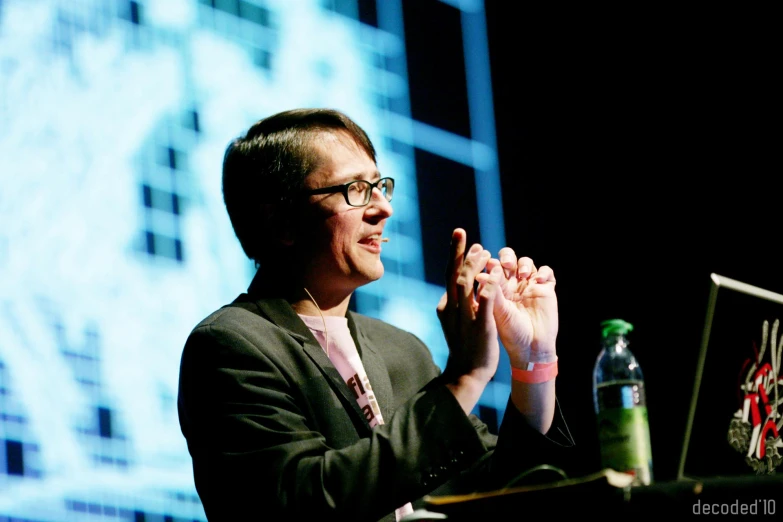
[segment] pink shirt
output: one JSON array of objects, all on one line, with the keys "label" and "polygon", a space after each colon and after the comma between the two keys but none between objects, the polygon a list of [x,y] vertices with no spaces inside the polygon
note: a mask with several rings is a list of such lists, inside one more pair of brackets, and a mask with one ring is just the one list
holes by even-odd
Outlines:
[{"label": "pink shirt", "polygon": [[[371,428],[384,423],[383,417],[349,329],[346,317],[330,316],[323,317],[299,315],[319,342],[329,358],[342,377],[345,383],[352,391]],[[408,503],[395,511],[398,522],[404,516],[413,512],[412,504]]]}]

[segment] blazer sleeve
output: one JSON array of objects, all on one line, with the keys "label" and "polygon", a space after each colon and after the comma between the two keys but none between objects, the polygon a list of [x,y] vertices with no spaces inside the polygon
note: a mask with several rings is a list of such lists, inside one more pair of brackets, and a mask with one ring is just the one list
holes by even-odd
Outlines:
[{"label": "blazer sleeve", "polygon": [[[427,497],[435,497],[443,495],[459,495],[477,492],[488,492],[510,487],[546,483],[562,479],[569,468],[569,461],[574,458],[573,448],[575,444],[558,403],[552,425],[547,433],[543,434],[531,427],[509,399],[498,435],[494,435],[488,431],[486,425],[474,415],[469,415],[477,431],[490,449],[467,469],[429,493]],[[426,497],[417,507],[427,508]]]},{"label": "blazer sleeve", "polygon": [[261,333],[210,323],[197,327],[188,338],[182,355],[178,404],[180,421],[192,459],[197,490],[210,521],[230,520],[275,519],[282,516],[311,520],[377,520],[427,493],[481,459],[495,439],[485,439],[472,418],[465,416],[455,398],[437,378],[399,405],[390,419],[342,448],[329,443],[312,419],[312,404],[308,404],[302,391],[313,384],[297,361],[278,359],[275,354],[301,348],[282,330],[271,327]]}]

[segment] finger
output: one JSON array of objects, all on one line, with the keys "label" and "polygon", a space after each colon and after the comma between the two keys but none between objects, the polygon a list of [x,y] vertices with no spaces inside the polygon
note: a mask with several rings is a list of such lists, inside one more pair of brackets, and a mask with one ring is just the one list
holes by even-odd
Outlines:
[{"label": "finger", "polygon": [[516,267],[517,257],[513,249],[509,247],[504,247],[500,249],[498,257],[500,261],[503,268],[508,268],[513,269]]},{"label": "finger", "polygon": [[504,305],[506,300],[506,294],[504,293],[506,290],[504,286],[504,281],[503,281],[505,277],[503,273],[503,269],[501,267],[501,272],[499,273],[503,276],[500,279],[499,284],[500,290],[497,294],[495,298],[495,303],[494,305],[497,312],[498,307]]},{"label": "finger", "polygon": [[546,265],[539,267],[535,275],[535,279],[537,283],[545,283],[550,282],[554,283],[556,282],[553,269]]},{"label": "finger", "polygon": [[448,299],[447,292],[444,292],[441,297],[437,305],[436,310],[438,314],[438,315],[442,315],[445,311]]},{"label": "finger", "polygon": [[[485,267],[483,271],[476,275],[476,279],[477,287],[475,293],[477,295],[481,292],[483,284],[485,283],[489,274],[497,267],[501,267],[501,273],[505,272],[500,265],[500,261],[494,258],[490,258],[487,262]],[[502,291],[504,288],[505,278],[501,278],[500,285]],[[476,307],[478,304],[476,302]]]},{"label": "finger", "polygon": [[503,247],[499,252],[498,256],[500,263],[504,270],[504,273],[507,279],[515,275],[516,270],[517,266],[517,258],[516,254],[512,248],[508,247]]},{"label": "finger", "polygon": [[458,305],[468,317],[472,316],[473,308],[475,302],[474,285],[477,275],[483,271],[487,263],[491,257],[490,253],[482,248],[480,244],[474,244],[468,252],[463,263],[457,282]]},{"label": "finger", "polygon": [[447,306],[448,297],[446,292],[443,292],[436,309],[438,318],[441,324],[442,330],[446,339],[447,343],[451,342],[455,324],[455,314],[450,312]]},{"label": "finger", "polygon": [[[488,272],[483,271],[476,275],[475,283],[474,288],[475,286],[475,294],[476,296],[480,295],[483,290],[484,286],[488,280],[489,275]],[[478,309],[478,301],[474,301],[474,311]]]},{"label": "finger", "polygon": [[517,276],[519,280],[527,280],[536,272],[536,268],[531,258],[527,257],[520,257],[517,262]]},{"label": "finger", "polygon": [[501,293],[505,296],[503,297],[511,298],[517,289],[518,283],[515,269],[508,269],[501,266],[501,260],[493,258],[487,262],[486,270],[485,268],[486,273],[491,273],[495,267],[500,267],[503,276],[500,281],[500,285]]},{"label": "finger", "polygon": [[487,261],[486,268],[486,272],[489,273],[497,266],[500,266],[500,260],[493,258],[491,258],[491,259]]},{"label": "finger", "polygon": [[457,285],[457,281],[464,259],[466,244],[466,234],[463,229],[457,228],[452,233],[450,248],[446,274],[446,280],[448,297],[447,302],[450,306],[456,307],[458,302]]},{"label": "finger", "polygon": [[491,269],[487,268],[486,272],[478,274],[476,279],[480,282],[478,293],[480,296],[484,286],[490,280],[493,274],[499,274],[498,281],[499,290],[495,298],[494,306],[497,312],[497,307],[502,305],[506,298],[504,294],[504,282],[505,276],[504,274],[505,270],[498,264]]},{"label": "finger", "polygon": [[478,305],[477,318],[483,325],[492,324],[490,321],[494,321],[494,307],[499,294],[503,293],[499,291],[500,285],[500,281],[503,276],[503,271],[501,267],[495,267],[490,273],[480,274],[481,288],[478,297]]}]

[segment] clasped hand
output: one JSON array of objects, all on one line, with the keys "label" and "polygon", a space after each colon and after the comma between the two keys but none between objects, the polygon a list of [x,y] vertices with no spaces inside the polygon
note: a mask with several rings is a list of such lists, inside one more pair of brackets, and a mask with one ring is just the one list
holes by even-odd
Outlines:
[{"label": "clasped hand", "polygon": [[450,350],[446,371],[459,375],[471,375],[487,382],[496,372],[499,359],[499,339],[507,351],[512,367],[523,368],[527,362],[548,362],[556,359],[556,340],[558,329],[558,313],[553,270],[547,266],[537,268],[529,257],[517,258],[514,251],[507,247],[500,250],[497,259],[492,258],[490,252],[475,244],[466,253],[466,233],[462,228],[453,232],[447,272],[446,290],[437,306],[438,316]]}]

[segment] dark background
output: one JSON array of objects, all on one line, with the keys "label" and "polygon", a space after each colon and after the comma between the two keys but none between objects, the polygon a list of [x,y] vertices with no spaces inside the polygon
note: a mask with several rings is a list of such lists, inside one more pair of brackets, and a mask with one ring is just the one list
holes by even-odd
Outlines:
[{"label": "dark background", "polygon": [[[593,364],[600,347],[600,321],[619,316],[635,325],[630,344],[645,374],[656,480],[675,478],[705,313],[711,271],[783,294],[781,241],[783,206],[779,155],[780,123],[779,40],[769,28],[771,13],[716,9],[713,5],[694,7],[549,7],[491,0],[485,4],[488,33],[507,245],[556,271],[560,313],[558,397],[578,446],[570,474],[575,475],[599,469],[591,390]],[[404,3],[412,117],[469,137],[465,78],[458,10],[435,0]],[[467,228],[469,241],[479,241],[471,170],[418,151],[425,244],[429,244],[427,277],[441,284],[450,231],[455,225]]]}]

